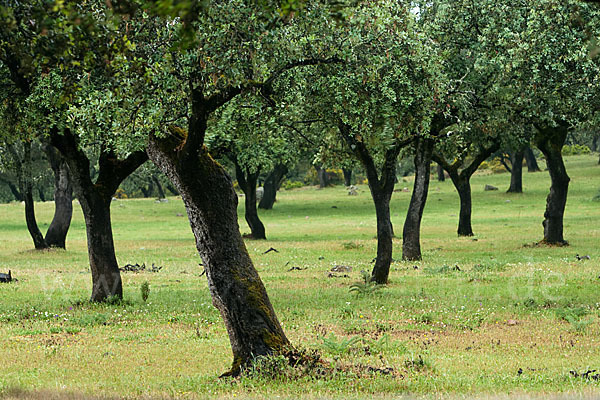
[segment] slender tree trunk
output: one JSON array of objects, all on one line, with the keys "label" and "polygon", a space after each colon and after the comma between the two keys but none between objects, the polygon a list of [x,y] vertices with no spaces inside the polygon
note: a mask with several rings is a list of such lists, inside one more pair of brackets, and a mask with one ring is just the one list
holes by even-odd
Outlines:
[{"label": "slender tree trunk", "polygon": [[55,132],[51,135],[51,142],[61,153],[67,162],[71,174],[73,187],[83,211],[86,227],[89,262],[92,275],[92,290],[91,301],[101,302],[113,297],[122,298],[123,294],[121,277],[115,253],[111,222],[110,209],[112,197],[123,180],[132,173],[148,159],[145,152],[133,152],[124,160],[119,160],[112,151],[103,147],[100,154],[98,176],[96,183],[92,182],[90,164],[89,160],[83,151],[79,148],[76,137],[66,130],[62,135]]},{"label": "slender tree trunk", "polygon": [[511,154],[511,166],[512,164],[511,173],[511,177],[510,186],[507,192],[510,193],[522,193],[522,172],[524,153],[521,149],[518,151],[513,151]]},{"label": "slender tree trunk", "polygon": [[541,150],[545,157],[551,180],[551,185],[547,200],[543,223],[544,231],[544,243],[555,245],[566,245],[569,243],[563,239],[563,221],[570,179],[566,171],[562,156],[561,151],[566,139],[568,131],[566,124],[560,124],[556,127],[540,129],[536,137],[536,145]]},{"label": "slender tree trunk", "polygon": [[9,179],[2,176],[0,176],[0,182],[6,184],[14,197],[15,200],[19,202],[24,201],[24,199],[18,187]]},{"label": "slender tree trunk", "polygon": [[158,193],[158,198],[161,199],[165,199],[166,197],[164,190],[161,183],[158,178],[154,175],[152,175],[151,178],[154,183]]},{"label": "slender tree trunk", "polygon": [[437,164],[437,179],[440,183],[441,182],[445,181],[445,173],[443,167],[439,164]]},{"label": "slender tree trunk", "polygon": [[17,151],[12,144],[8,144],[7,148],[11,155],[16,166],[17,177],[25,205],[25,216],[27,228],[34,243],[35,249],[39,250],[49,248],[46,243],[37,223],[35,213],[35,203],[33,197],[32,170],[31,141],[23,141],[23,158],[21,159]]},{"label": "slender tree trunk", "polygon": [[46,198],[45,196],[43,187],[39,186],[37,188],[39,198],[41,202],[46,202]]},{"label": "slender tree trunk", "polygon": [[422,260],[420,244],[420,229],[422,217],[427,197],[430,178],[430,167],[434,143],[432,139],[418,139],[416,142],[414,159],[415,169],[415,180],[412,195],[404,225],[403,232],[402,260]]},{"label": "slender tree trunk", "polygon": [[258,208],[263,209],[272,209],[274,204],[276,201],[277,190],[278,190],[285,175],[288,171],[288,167],[283,164],[277,164],[271,172],[267,177],[264,184],[264,191],[263,196],[259,203]]},{"label": "slender tree trunk", "polygon": [[[256,357],[285,351],[290,345],[279,323],[264,287],[253,265],[239,231],[237,219],[237,197],[230,178],[220,165],[213,160],[199,138],[194,137],[194,131],[190,130],[187,140],[196,140],[199,148],[191,143],[189,152],[180,142],[185,138],[172,136],[165,139],[151,137],[148,149],[149,157],[167,176],[175,185],[182,196],[196,241],[196,246],[204,264],[213,303],[220,312],[227,328],[233,352],[232,370],[227,375],[235,375]],[[192,121],[191,127],[199,131],[198,135],[204,134],[206,120]],[[179,152],[175,148],[183,148]]]},{"label": "slender tree trunk", "polygon": [[538,165],[537,161],[533,152],[531,148],[527,147],[524,152],[525,157],[528,169],[528,172],[536,172],[541,171]]},{"label": "slender tree trunk", "polygon": [[346,168],[344,168],[342,169],[344,178],[345,186],[351,186],[352,176],[352,169]]},{"label": "slender tree trunk", "polygon": [[410,141],[399,143],[385,151],[384,160],[380,175],[374,161],[368,149],[362,140],[358,140],[347,124],[339,120],[338,127],[340,136],[359,159],[365,170],[376,212],[377,224],[377,255],[372,274],[371,280],[379,284],[386,284],[388,280],[393,251],[393,240],[394,234],[390,216],[390,210],[389,206],[396,179],[396,168],[398,155],[402,147],[409,145]]},{"label": "slender tree trunk", "polygon": [[245,218],[250,228],[252,238],[260,240],[262,239],[266,239],[265,228],[257,213],[257,202],[256,191],[259,172],[251,173],[247,170],[242,169],[233,155],[231,158],[235,165],[236,171],[236,177],[239,185],[242,189],[245,195]]},{"label": "slender tree trunk", "polygon": [[73,209],[72,200],[72,188],[70,174],[66,160],[61,156],[59,151],[51,145],[46,143],[44,149],[54,174],[54,192],[55,210],[53,219],[46,233],[45,239],[48,246],[66,249],[66,238],[71,222]]}]

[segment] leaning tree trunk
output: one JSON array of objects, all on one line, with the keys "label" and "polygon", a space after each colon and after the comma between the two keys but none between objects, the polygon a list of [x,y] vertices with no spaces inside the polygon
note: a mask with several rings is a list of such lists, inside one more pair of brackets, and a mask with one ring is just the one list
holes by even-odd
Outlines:
[{"label": "leaning tree trunk", "polygon": [[290,345],[280,325],[261,280],[254,267],[240,233],[237,218],[237,196],[233,188],[231,179],[220,165],[213,160],[205,146],[186,152],[181,145],[181,137],[178,141],[172,136],[166,139],[151,137],[148,148],[148,153],[152,161],[159,167],[176,186],[183,199],[196,241],[196,246],[204,264],[213,303],[220,312],[227,328],[233,352],[233,361],[232,368],[228,375],[235,375],[256,357],[283,352]]},{"label": "leaning tree trunk", "polygon": [[277,164],[271,172],[267,177],[264,184],[264,191],[263,196],[259,203],[258,208],[263,209],[272,209],[274,204],[276,201],[277,190],[278,190],[285,175],[288,171],[288,167],[283,164]]},{"label": "leaning tree trunk", "polygon": [[242,169],[235,158],[236,157],[232,157],[232,161],[234,162],[236,171],[236,177],[239,185],[242,189],[245,195],[245,219],[251,231],[251,235],[253,239],[262,240],[266,239],[265,228],[257,213],[257,201],[256,190],[259,171],[252,173],[246,169]]},{"label": "leaning tree trunk", "polygon": [[438,164],[437,167],[437,180],[441,182],[445,181],[445,174],[444,170],[442,166]]},{"label": "leaning tree trunk", "polygon": [[342,169],[343,173],[345,186],[351,186],[352,176],[352,169],[348,168],[344,168]]},{"label": "leaning tree trunk", "polygon": [[528,168],[528,172],[537,172],[541,171],[537,163],[536,157],[535,156],[531,148],[532,147],[527,147],[524,152],[525,160],[526,158],[526,163]]},{"label": "leaning tree trunk", "polygon": [[70,174],[66,160],[60,154],[58,150],[49,144],[44,144],[44,149],[54,174],[54,192],[55,210],[53,219],[46,233],[45,240],[48,246],[62,248],[66,248],[66,238],[71,222],[73,209],[72,200],[72,188]]},{"label": "leaning tree trunk", "polygon": [[509,193],[522,193],[522,172],[524,153],[521,149],[518,151],[513,151],[511,154],[511,163],[512,167],[511,170],[511,179],[509,189],[506,191]]},{"label": "leaning tree trunk", "polygon": [[540,129],[536,139],[536,145],[544,154],[551,179],[551,185],[547,200],[543,223],[544,231],[544,238],[542,242],[554,245],[566,245],[569,243],[563,239],[563,222],[570,179],[566,171],[561,152],[567,136],[568,130],[566,125],[560,125],[552,128]]},{"label": "leaning tree trunk", "polygon": [[430,178],[430,167],[434,142],[429,139],[417,139],[414,158],[415,170],[415,180],[412,194],[403,230],[402,260],[422,260],[420,244],[420,229],[422,217],[427,197]]}]

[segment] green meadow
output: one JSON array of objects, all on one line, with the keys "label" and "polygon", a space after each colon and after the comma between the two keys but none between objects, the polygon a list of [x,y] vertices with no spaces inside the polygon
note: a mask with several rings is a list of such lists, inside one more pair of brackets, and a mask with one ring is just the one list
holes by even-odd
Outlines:
[{"label": "green meadow", "polygon": [[[458,197],[450,181],[431,181],[421,232],[423,262],[401,262],[401,238],[394,239],[395,252],[388,286],[377,288],[361,283],[361,270],[370,271],[376,252],[375,214],[367,185],[359,185],[359,195],[350,197],[342,186],[318,190],[314,186],[279,192],[274,210],[259,212],[267,231],[268,241],[246,241],[246,246],[263,280],[287,336],[296,347],[319,353],[329,372],[323,375],[298,374],[276,359],[267,360],[241,378],[219,378],[231,365],[231,351],[225,328],[211,300],[181,199],[172,197],[166,204],[150,199],[123,199],[112,203],[113,229],[118,262],[162,267],[159,272],[123,272],[124,301],[117,304],[89,304],[91,289],[83,216],[77,204],[65,251],[35,251],[25,226],[23,204],[0,204],[0,273],[10,269],[17,282],[0,285],[0,398],[237,398],[397,398],[401,396],[424,396],[429,398],[563,395],[586,397],[600,396],[600,371],[600,357],[600,201],[593,201],[600,188],[600,168],[595,154],[565,158],[571,181],[565,219],[565,235],[570,247],[535,246],[542,237],[542,220],[550,181],[547,172],[524,173],[524,194],[506,194],[510,174],[479,171],[472,179],[474,237],[457,238]],[[400,236],[413,185],[410,177],[398,181],[391,205],[395,233]],[[36,203],[37,219],[44,232],[52,218],[53,203]],[[250,232],[243,219],[243,200],[239,210],[241,232]],[[148,281],[150,294],[145,302],[139,288]],[[483,191],[485,184],[500,187],[499,191]],[[591,259],[577,260],[577,254]]]}]

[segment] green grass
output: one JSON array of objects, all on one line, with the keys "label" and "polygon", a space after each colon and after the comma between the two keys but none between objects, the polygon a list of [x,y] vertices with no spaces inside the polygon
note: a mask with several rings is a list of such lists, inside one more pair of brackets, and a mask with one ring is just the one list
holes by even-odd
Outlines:
[{"label": "green grass", "polygon": [[[600,369],[600,203],[592,200],[600,187],[600,169],[595,155],[567,157],[566,165],[572,179],[565,219],[565,236],[572,246],[560,248],[523,246],[542,239],[542,220],[549,183],[547,172],[524,173],[524,195],[506,194],[510,175],[478,173],[472,180],[474,238],[457,238],[458,197],[450,181],[432,181],[421,234],[424,262],[393,262],[389,285],[376,291],[350,291],[350,286],[361,281],[361,270],[370,270],[376,251],[374,210],[366,185],[359,185],[359,196],[348,196],[342,187],[324,189],[306,188],[280,192],[274,210],[259,212],[267,230],[268,241],[246,241],[248,249],[265,284],[284,329],[295,346],[319,351],[336,372],[321,380],[284,373],[273,379],[258,371],[243,379],[217,379],[230,366],[231,352],[225,329],[211,301],[181,199],[173,198],[167,203],[133,199],[114,202],[111,211],[119,264],[142,263],[164,266],[160,273],[123,273],[125,300],[122,304],[96,305],[87,303],[91,285],[86,252],[85,229],[80,209],[77,205],[66,251],[35,251],[25,228],[22,204],[0,205],[0,271],[11,269],[18,283],[0,284],[0,398],[74,398],[78,395],[135,398],[175,397],[190,398],[396,398],[401,395],[445,397],[570,393],[585,396],[600,396],[600,382],[571,376],[570,370]],[[390,207],[396,232],[400,232],[410,196],[411,179],[399,182]],[[52,217],[53,203],[37,204],[37,218],[44,231]],[[329,270],[336,265],[352,266],[349,278],[327,278]],[[265,372],[283,368],[277,360],[265,364]],[[394,240],[395,259],[401,259],[401,239]],[[149,282],[149,297],[143,302],[141,286]],[[483,192],[484,184],[499,186],[500,192]],[[241,232],[249,232],[240,209]],[[590,260],[576,261],[576,254],[592,256]],[[262,254],[272,246],[279,251]]]}]

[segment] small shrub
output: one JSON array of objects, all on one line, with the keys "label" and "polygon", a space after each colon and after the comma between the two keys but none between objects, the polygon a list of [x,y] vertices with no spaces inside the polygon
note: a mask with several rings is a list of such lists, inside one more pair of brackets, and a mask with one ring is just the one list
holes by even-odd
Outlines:
[{"label": "small shrub", "polygon": [[357,294],[358,295],[367,295],[375,293],[383,287],[382,285],[379,285],[375,282],[371,280],[371,276],[368,272],[363,270],[361,273],[364,282],[358,282],[350,286],[349,291]]},{"label": "small shrub", "polygon": [[141,295],[143,302],[146,302],[149,296],[150,290],[149,283],[148,281],[144,281],[141,285],[140,287]]},{"label": "small shrub", "polygon": [[363,247],[363,245],[359,243],[353,242],[346,242],[342,244],[342,245],[345,250],[350,250],[359,249]]},{"label": "small shrub", "polygon": [[361,338],[357,336],[349,338],[343,338],[338,341],[334,334],[330,334],[329,337],[324,338],[320,339],[323,341],[323,347],[330,353],[335,355],[339,355],[348,353],[352,347],[356,344],[361,341]]},{"label": "small shrub", "polygon": [[284,189],[285,190],[289,190],[299,188],[304,186],[305,185],[301,182],[297,181],[292,181],[286,180],[282,185],[282,186]]},{"label": "small shrub", "polygon": [[566,156],[573,155],[580,155],[589,154],[591,153],[591,149],[586,145],[581,145],[575,144],[573,145],[567,145],[563,146],[562,150],[562,154]]}]

